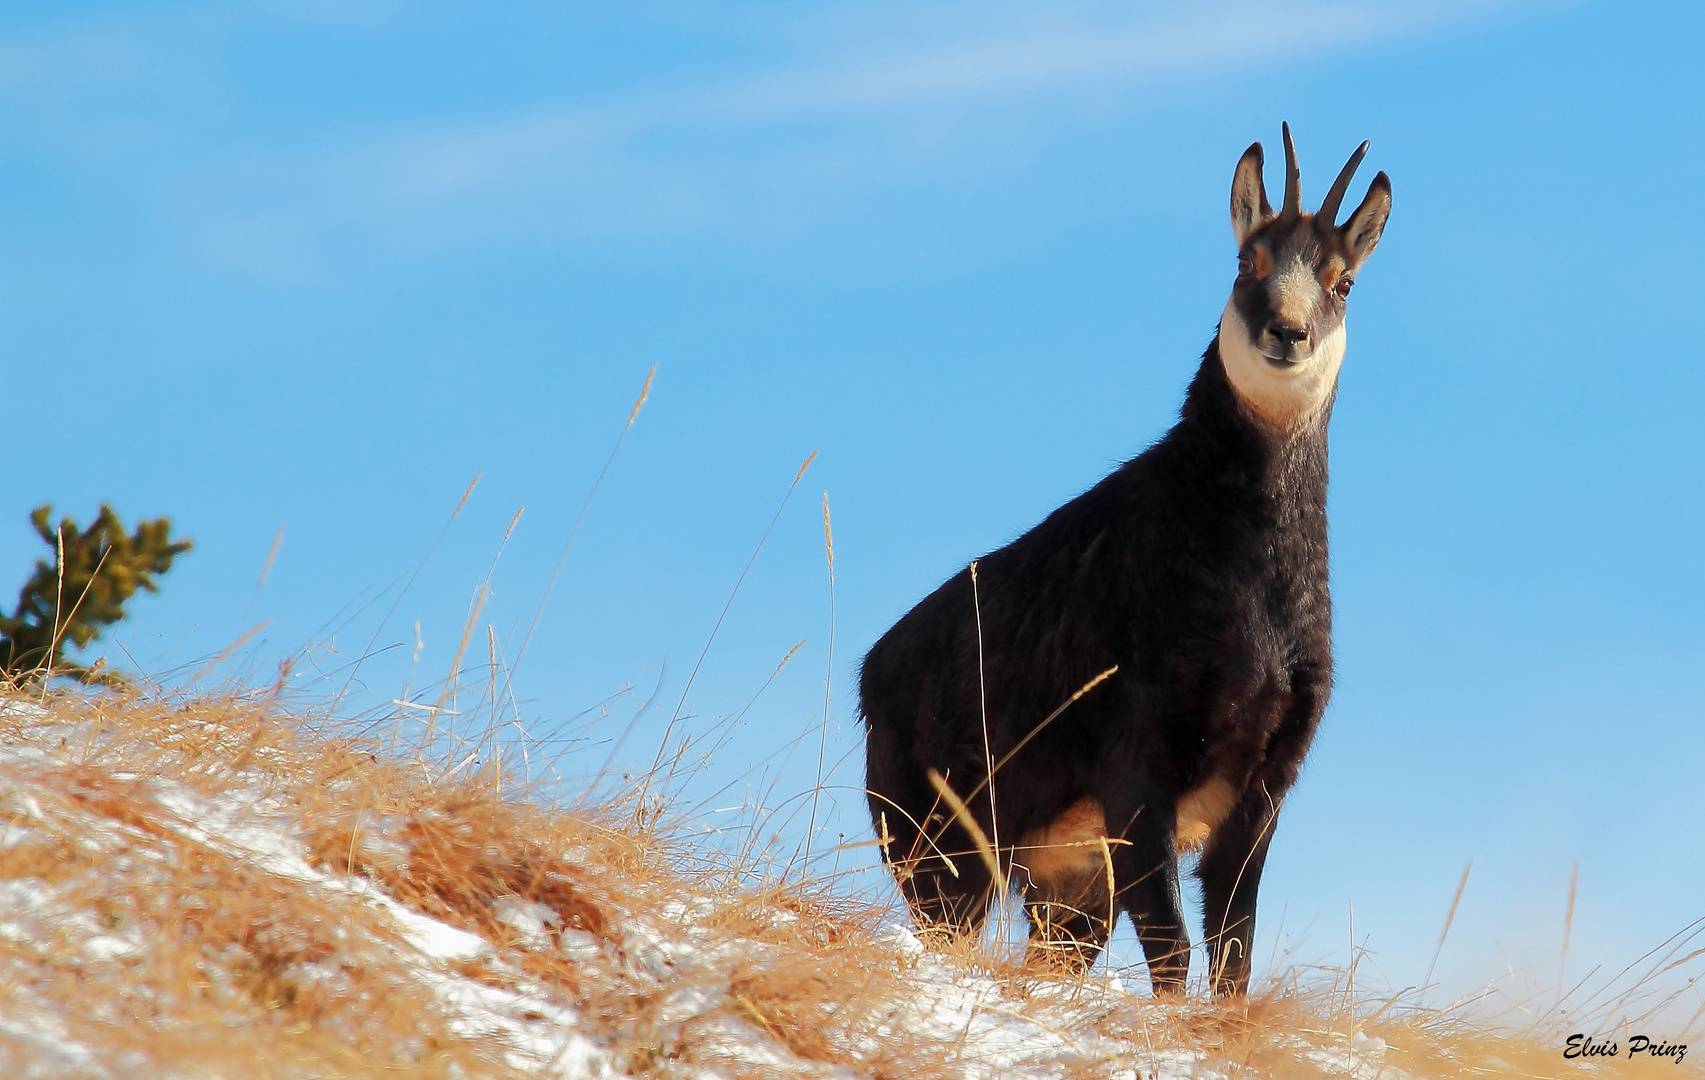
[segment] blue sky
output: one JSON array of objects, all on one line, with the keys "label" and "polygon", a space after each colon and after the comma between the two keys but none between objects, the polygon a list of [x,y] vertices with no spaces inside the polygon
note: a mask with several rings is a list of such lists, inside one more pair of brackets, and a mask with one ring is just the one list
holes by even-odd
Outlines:
[{"label": "blue sky", "polygon": [[[898,615],[969,559],[1008,540],[1166,430],[1224,302],[1235,260],[1225,204],[1237,155],[1292,122],[1311,204],[1361,138],[1396,191],[1391,224],[1357,291],[1332,441],[1332,526],[1340,683],[1314,754],[1285,814],[1264,884],[1260,948],[1344,963],[1353,931],[1395,987],[1421,980],[1464,863],[1475,869],[1438,969],[1454,992],[1518,971],[1555,982],[1571,866],[1581,864],[1567,981],[1625,964],[1705,912],[1699,829],[1705,446],[1693,195],[1705,102],[1696,6],[1577,3],[820,3],[468,5],[308,1],[265,4],[7,3],[0,15],[0,368],[14,431],[0,524],[0,562],[21,582],[37,550],[25,514],[44,500],[85,519],[104,498],[129,518],[167,513],[199,545],[115,637],[145,671],[181,678],[265,620],[221,671],[260,679],[289,654],[306,698],[327,701],[372,643],[343,709],[372,709],[444,676],[481,582],[493,587],[468,656],[487,664],[486,628],[512,661],[575,519],[652,365],[654,391],[605,479],[513,682],[518,715],[536,734],[586,739],[559,767],[592,773],[638,709],[622,763],[647,766],[676,707],[690,735],[742,710],[795,642],[805,642],[693,783],[719,808],[773,785],[779,799],[812,785],[826,683],[834,780],[856,785],[861,768],[851,674],[859,655]],[[803,458],[817,453],[706,651],[711,630]],[[824,816],[852,841],[868,836],[860,799],[842,792]],[[835,530],[834,652],[821,518],[826,491]],[[752,767],[805,735],[784,771]],[[280,526],[284,539],[264,588],[256,585]]]}]

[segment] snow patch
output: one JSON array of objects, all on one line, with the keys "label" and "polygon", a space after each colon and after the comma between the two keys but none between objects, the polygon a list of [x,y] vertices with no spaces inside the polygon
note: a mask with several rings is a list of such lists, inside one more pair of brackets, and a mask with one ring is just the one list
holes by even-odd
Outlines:
[{"label": "snow patch", "polygon": [[[798,1057],[732,980],[785,958],[777,944],[729,930],[719,918],[737,898],[684,892],[635,911],[604,905],[608,923],[596,934],[569,925],[549,905],[509,896],[492,902],[490,917],[513,934],[503,946],[401,903],[369,878],[333,873],[311,864],[299,809],[268,784],[207,795],[167,779],[132,778],[169,834],[298,888],[338,899],[387,921],[396,939],[374,937],[360,918],[324,930],[340,948],[381,947],[446,1011],[453,1034],[496,1043],[511,1069],[547,1080],[614,1080],[659,1069],[655,1061],[626,1060],[638,1045],[665,1061],[690,1047],[690,1075],[704,1079],[753,1073],[850,1078],[862,1071]],[[976,973],[928,951],[910,927],[890,924],[879,935],[900,975],[885,1013],[843,1038],[844,1057],[864,1061],[897,1040],[936,1040],[967,1080],[1020,1075],[1048,1080],[1090,1072],[1131,1080],[1219,1080],[1227,1076],[1208,1050],[1107,1036],[1096,1024],[1115,1010],[1138,1007],[1115,971],[1073,984],[1039,979],[1025,986]],[[109,853],[125,879],[106,883],[120,891],[130,875],[165,874],[175,850],[151,832],[67,797],[40,778],[83,754],[98,733],[52,722],[45,711],[28,703],[0,702],[0,717],[27,720],[21,741],[0,742],[0,850],[72,840],[86,850]],[[149,925],[103,925],[82,897],[35,876],[0,881],[0,941],[19,951],[47,941],[67,942],[90,964],[121,963],[149,948]],[[0,1062],[19,1077],[132,1075],[49,1010],[0,1008]],[[1340,1076],[1393,1079],[1383,1041],[1359,1031],[1337,1048],[1296,1042],[1295,1053]],[[632,1015],[581,1015],[582,1000],[542,981],[537,964],[563,961],[605,1001],[630,1002]],[[392,836],[399,822],[375,817],[352,840],[369,864],[404,865],[410,852]],[[335,956],[291,969],[304,982],[335,989],[346,977]],[[780,908],[740,912],[774,929],[802,922],[798,913]],[[570,864],[589,861],[589,850],[566,852]]]}]

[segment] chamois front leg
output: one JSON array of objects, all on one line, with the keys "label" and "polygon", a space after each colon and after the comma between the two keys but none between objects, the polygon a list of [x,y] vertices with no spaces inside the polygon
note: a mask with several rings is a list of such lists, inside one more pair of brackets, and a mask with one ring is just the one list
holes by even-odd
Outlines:
[{"label": "chamois front leg", "polygon": [[1202,883],[1206,946],[1210,954],[1210,982],[1215,996],[1246,994],[1251,972],[1250,952],[1253,940],[1258,888],[1277,817],[1277,806],[1270,802],[1258,782],[1233,809],[1224,822],[1216,829],[1202,855],[1197,873]]},{"label": "chamois front leg", "polygon": [[1183,919],[1175,855],[1172,844],[1173,817],[1170,806],[1163,812],[1140,811],[1124,838],[1130,843],[1115,847],[1112,854],[1119,904],[1132,918],[1147,961],[1151,985],[1157,996],[1183,994],[1188,973],[1190,943]]},{"label": "chamois front leg", "polygon": [[1245,995],[1249,983],[1258,889],[1283,798],[1294,781],[1325,706],[1330,684],[1330,667],[1309,665],[1292,672],[1292,687],[1281,721],[1265,749],[1265,760],[1224,821],[1212,831],[1196,871],[1202,884],[1206,941],[1211,957],[1211,984],[1215,995]]}]

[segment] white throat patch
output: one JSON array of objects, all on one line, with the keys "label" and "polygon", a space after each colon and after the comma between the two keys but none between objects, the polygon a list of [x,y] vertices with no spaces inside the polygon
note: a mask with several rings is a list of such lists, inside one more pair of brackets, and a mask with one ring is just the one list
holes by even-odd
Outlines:
[{"label": "white throat patch", "polygon": [[1228,301],[1220,323],[1219,352],[1226,375],[1239,397],[1261,418],[1284,431],[1303,426],[1317,417],[1334,390],[1347,343],[1343,322],[1317,346],[1308,358],[1290,366],[1276,366],[1256,349],[1248,329],[1232,301]]}]

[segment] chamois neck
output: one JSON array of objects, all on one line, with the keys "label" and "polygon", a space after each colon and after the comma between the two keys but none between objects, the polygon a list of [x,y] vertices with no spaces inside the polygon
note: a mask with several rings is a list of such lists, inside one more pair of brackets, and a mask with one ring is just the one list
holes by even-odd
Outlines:
[{"label": "chamois neck", "polygon": [[1327,429],[1333,403],[1330,396],[1309,422],[1287,427],[1276,426],[1247,405],[1230,383],[1219,353],[1219,340],[1216,335],[1188,389],[1177,429],[1221,475],[1234,475],[1273,494],[1288,493],[1298,497],[1314,491],[1323,503],[1326,480]]},{"label": "chamois neck", "polygon": [[1312,345],[1307,354],[1285,362],[1277,362],[1257,348],[1234,295],[1224,309],[1214,347],[1223,370],[1244,410],[1254,415],[1261,423],[1287,433],[1324,423],[1335,395],[1339,371],[1345,354],[1346,328],[1341,318],[1325,332],[1310,337]]}]

